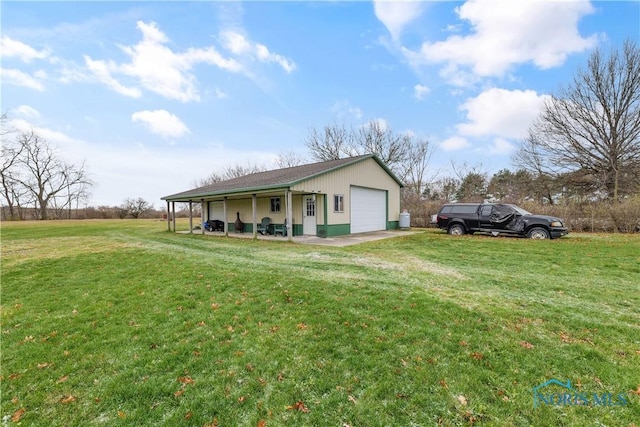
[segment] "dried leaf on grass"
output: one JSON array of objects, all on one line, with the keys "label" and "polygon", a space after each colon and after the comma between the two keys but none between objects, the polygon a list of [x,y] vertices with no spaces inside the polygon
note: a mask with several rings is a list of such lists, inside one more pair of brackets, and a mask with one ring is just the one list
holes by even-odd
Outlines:
[{"label": "dried leaf on grass", "polygon": [[286,409],[289,410],[296,410],[305,413],[309,413],[310,411],[306,406],[303,401],[299,401],[294,404],[295,405],[287,406]]},{"label": "dried leaf on grass", "polygon": [[563,331],[559,332],[560,338],[563,343],[571,343],[572,341],[572,340],[568,333],[567,333]]},{"label": "dried leaf on grass", "polygon": [[196,382],[189,376],[181,376],[183,377],[179,377],[178,380],[180,383],[187,384],[193,384]]},{"label": "dried leaf on grass", "polygon": [[522,348],[530,349],[534,348],[534,345],[526,341],[520,341],[520,346],[524,347]]},{"label": "dried leaf on grass", "polygon": [[62,398],[61,397],[60,403],[65,404],[71,403],[76,401],[77,399],[77,397],[72,395],[69,395]]},{"label": "dried leaf on grass", "polygon": [[458,395],[457,399],[461,405],[466,406],[467,404],[467,399],[466,397],[462,395]]},{"label": "dried leaf on grass", "polygon": [[13,414],[11,418],[11,421],[16,423],[19,422],[22,417],[26,412],[26,408],[21,408],[16,411]]}]

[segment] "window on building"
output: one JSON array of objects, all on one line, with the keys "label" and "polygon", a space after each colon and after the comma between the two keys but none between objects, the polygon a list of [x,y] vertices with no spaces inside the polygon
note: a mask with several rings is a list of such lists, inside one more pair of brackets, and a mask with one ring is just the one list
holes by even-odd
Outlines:
[{"label": "window on building", "polygon": [[280,197],[272,197],[270,200],[270,212],[273,213],[279,213],[281,210],[281,201]]},{"label": "window on building", "polygon": [[344,196],[339,194],[338,195],[334,195],[334,211],[337,212],[344,212]]}]

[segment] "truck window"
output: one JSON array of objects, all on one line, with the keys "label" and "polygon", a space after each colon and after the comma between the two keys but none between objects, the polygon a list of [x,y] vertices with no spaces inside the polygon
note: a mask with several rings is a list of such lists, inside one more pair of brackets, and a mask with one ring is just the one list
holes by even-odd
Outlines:
[{"label": "truck window", "polygon": [[457,206],[453,206],[453,208],[451,212],[453,214],[471,214],[476,213],[477,209],[478,209],[478,205],[461,205]]}]

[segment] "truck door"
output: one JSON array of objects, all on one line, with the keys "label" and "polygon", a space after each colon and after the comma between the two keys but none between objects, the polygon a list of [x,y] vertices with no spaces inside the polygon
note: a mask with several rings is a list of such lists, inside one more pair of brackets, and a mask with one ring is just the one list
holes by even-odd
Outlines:
[{"label": "truck door", "polygon": [[493,227],[491,220],[491,215],[493,207],[492,205],[482,205],[480,208],[479,221],[479,225],[481,229],[492,229]]}]

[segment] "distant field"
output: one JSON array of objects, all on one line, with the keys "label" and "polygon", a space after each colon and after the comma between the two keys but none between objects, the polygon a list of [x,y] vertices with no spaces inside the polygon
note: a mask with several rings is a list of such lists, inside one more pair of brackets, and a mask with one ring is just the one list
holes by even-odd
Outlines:
[{"label": "distant field", "polygon": [[2,223],[1,308],[1,414],[3,425],[44,426],[178,426],[468,426],[638,426],[640,418],[640,235],[576,234],[554,241],[466,236],[455,238],[435,230],[343,248],[168,233],[165,222],[140,220]]}]

